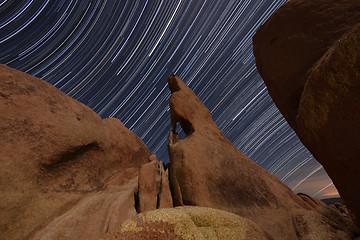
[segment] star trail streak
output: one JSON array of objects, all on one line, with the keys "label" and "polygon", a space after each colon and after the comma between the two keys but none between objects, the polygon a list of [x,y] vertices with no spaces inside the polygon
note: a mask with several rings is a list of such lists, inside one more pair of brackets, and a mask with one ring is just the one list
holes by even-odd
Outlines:
[{"label": "star trail streak", "polygon": [[336,189],[322,167],[301,143],[275,106],[268,94],[266,87],[256,69],[252,48],[252,38],[258,28],[277,9],[287,0],[245,0],[241,1],[219,0],[127,0],[123,1],[97,0],[56,0],[50,1],[28,0],[26,1],[1,1],[0,6],[0,62],[14,68],[43,79],[90,107],[104,118],[111,117],[119,118],[130,130],[134,131],[161,160],[168,162],[167,149],[167,139],[170,126],[170,114],[168,104],[170,94],[167,88],[166,77],[172,73],[177,75],[187,83],[210,110],[214,120],[229,139],[240,149],[254,161],[278,177],[296,192],[302,191],[317,197],[337,195]]}]

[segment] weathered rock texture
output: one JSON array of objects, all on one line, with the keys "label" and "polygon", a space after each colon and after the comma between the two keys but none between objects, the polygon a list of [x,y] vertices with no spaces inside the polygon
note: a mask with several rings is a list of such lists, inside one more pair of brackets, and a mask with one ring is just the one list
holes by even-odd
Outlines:
[{"label": "weathered rock texture", "polygon": [[314,211],[294,211],[294,222],[296,227],[297,233],[303,239],[352,239],[360,234],[359,230],[354,224],[348,211],[344,205],[338,203],[333,205],[327,206],[321,201],[308,195],[303,193],[299,193],[298,196],[304,200]]},{"label": "weathered rock texture", "polygon": [[170,239],[179,240],[200,240],[204,239],[209,240],[225,239],[232,240],[258,240],[273,239],[263,230],[251,221],[234,214],[220,210],[202,207],[195,207],[180,207],[164,209],[152,211],[137,215],[135,218],[125,221],[117,233],[109,235],[107,240],[117,239],[130,240],[138,240],[149,239],[166,240]]},{"label": "weathered rock texture", "polygon": [[[118,227],[126,220],[137,215],[135,207],[134,193],[137,191],[137,178],[131,179],[128,183],[120,185],[118,183],[123,176],[117,176],[120,178],[112,182],[108,183],[107,188],[101,191],[96,192],[84,195],[74,203],[68,203],[69,199],[65,197],[60,199],[67,202],[69,209],[56,209],[61,212],[59,216],[49,217],[49,223],[45,226],[35,230],[31,235],[30,239],[36,239],[41,240],[54,239],[58,240],[65,239],[101,239],[108,233],[115,232]],[[33,211],[41,211],[41,209],[33,209]],[[54,198],[53,193],[50,197]],[[59,196],[54,197],[59,199]],[[27,219],[29,222],[31,219]]]},{"label": "weathered rock texture", "polygon": [[360,150],[360,41],[360,0],[323,0],[315,1],[293,0],[283,6],[271,16],[265,24],[261,26],[254,37],[254,52],[258,69],[268,88],[269,93],[281,112],[305,145],[315,157],[324,167],[336,186],[344,202],[355,215],[358,226],[360,226],[360,174]]},{"label": "weathered rock texture", "polygon": [[312,208],[314,209],[318,206],[320,205],[325,206],[327,205],[320,200],[312,197],[304,193],[298,193],[297,195]]},{"label": "weathered rock texture", "polygon": [[155,155],[151,155],[151,161],[141,167],[139,175],[139,212],[154,210],[160,208],[173,207],[171,192],[170,192],[168,176],[168,170],[165,171],[163,165],[161,161],[159,162]]},{"label": "weathered rock texture", "polygon": [[169,171],[167,168],[166,171],[163,164],[160,160],[160,165],[161,181],[161,185],[160,192],[158,196],[159,205],[158,208],[169,208],[173,207],[173,202],[172,195],[170,190],[169,179]]},{"label": "weathered rock texture", "polygon": [[0,239],[23,239],[30,237],[37,239],[97,239],[127,218],[136,215],[134,194],[138,186],[137,178],[140,166],[149,162],[150,152],[143,142],[117,119],[103,119],[89,108],[77,101],[72,99],[46,82],[0,64],[0,203]]},{"label": "weathered rock texture", "polygon": [[[173,195],[174,205],[191,205],[202,206],[220,209],[234,213],[252,220],[265,230],[275,239],[309,239],[308,236],[320,235],[317,239],[334,239],[345,236],[350,238],[356,235],[356,228],[349,230],[343,228],[335,231],[332,224],[326,224],[318,231],[316,227],[307,229],[311,232],[301,231],[297,229],[311,223],[314,226],[321,226],[324,216],[290,190],[285,184],[249,159],[227,139],[213,121],[210,112],[196,96],[178,77],[171,75],[168,79],[169,87],[172,94],[170,101],[171,118],[173,129],[170,133],[168,146],[170,159],[170,180]],[[178,121],[187,135],[184,139],[180,139],[175,132]],[[300,216],[304,216],[304,220]]]}]

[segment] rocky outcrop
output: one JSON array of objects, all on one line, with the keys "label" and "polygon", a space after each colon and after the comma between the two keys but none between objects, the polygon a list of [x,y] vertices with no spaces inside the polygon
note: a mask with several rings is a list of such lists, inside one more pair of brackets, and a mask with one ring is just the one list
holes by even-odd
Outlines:
[{"label": "rocky outcrop", "polygon": [[339,214],[340,213],[328,207],[320,206],[316,210],[312,211],[301,211],[295,210],[293,213],[293,220],[296,231],[298,237],[303,240],[324,239],[349,240],[354,239],[359,236],[359,231],[352,221],[348,221]]},{"label": "rocky outcrop", "polygon": [[164,170],[163,164],[160,160],[160,163],[154,154],[150,158],[151,161],[141,167],[139,175],[139,212],[154,210],[160,208],[173,207],[171,194],[168,181],[168,172]]},{"label": "rocky outcrop", "polygon": [[[324,217],[321,213],[314,211],[315,207],[310,205],[292,192],[285,184],[249,159],[227,139],[213,121],[210,112],[191,90],[175,75],[171,75],[168,79],[169,87],[172,94],[170,100],[171,120],[173,128],[170,133],[168,147],[170,159],[170,181],[173,195],[174,205],[191,205],[215,208],[231,212],[254,221],[275,239],[306,239],[310,236],[319,235],[317,228],[307,228],[310,232],[299,231],[300,226],[311,222],[312,226],[321,225]],[[331,224],[326,224],[319,232],[324,234],[317,239],[334,239],[345,236],[351,238],[357,234],[356,230],[339,229],[335,231]],[[185,139],[180,139],[176,132],[176,124],[179,123],[186,134]],[[337,232],[332,235],[327,234],[328,231]],[[307,216],[302,218],[297,216]]]},{"label": "rocky outcrop", "polygon": [[[340,205],[328,207],[307,195],[296,196],[285,184],[250,160],[227,139],[213,121],[210,112],[196,96],[180,79],[173,75],[169,77],[171,120],[173,128],[169,136],[170,173],[147,148],[143,142],[117,119],[102,119],[89,108],[67,96],[46,82],[0,64],[0,148],[1,152],[0,159],[0,239],[120,239],[153,238],[166,239],[170,238],[179,239],[200,238],[223,239],[352,239],[359,233],[353,224],[346,209]],[[221,209],[242,216],[238,216],[215,209],[181,207],[177,209],[167,208],[173,206],[172,199],[175,205],[195,205]],[[175,131],[178,122],[188,136],[181,140]],[[172,196],[169,188],[168,173],[171,180]],[[145,211],[163,207],[151,213]],[[144,212],[136,217],[138,211]]]},{"label": "rocky outcrop", "polygon": [[324,203],[320,200],[312,197],[307,194],[303,193],[299,193],[297,194],[306,204],[307,202],[308,206],[314,209],[316,209],[319,205],[326,206],[325,203]]},{"label": "rocky outcrop", "polygon": [[117,233],[109,235],[107,240],[119,239],[128,240],[156,239],[160,240],[171,239],[186,240],[195,239],[199,240],[204,239],[208,239],[215,240],[219,239],[238,240],[259,240],[272,239],[268,234],[253,222],[234,214],[220,210],[202,207],[179,207],[152,211],[137,215],[135,218],[125,221]]},{"label": "rocky outcrop", "polygon": [[173,202],[172,195],[170,190],[169,179],[169,173],[168,169],[165,169],[161,161],[160,163],[161,183],[160,194],[159,192],[158,198],[159,204],[158,208],[169,208],[173,207]]},{"label": "rocky outcrop", "polygon": [[360,165],[357,161],[360,157],[360,102],[359,98],[360,92],[360,24],[360,2],[356,0],[331,1],[327,0],[313,1],[293,0],[283,6],[271,16],[265,24],[261,26],[254,37],[254,53],[258,69],[268,88],[269,93],[281,112],[305,145],[315,157],[323,166],[333,181],[345,204],[355,215],[358,226],[360,226],[360,193],[359,189],[360,175]]},{"label": "rocky outcrop", "polygon": [[352,239],[360,233],[358,229],[354,224],[349,212],[344,205],[339,203],[328,206],[318,199],[312,197],[306,194],[302,193],[298,193],[298,196],[311,207],[314,211],[294,211],[294,222],[298,235],[303,239]]},{"label": "rocky outcrop", "polygon": [[[167,177],[163,180],[163,175],[167,175],[165,171],[161,167],[163,162],[159,162],[155,155],[151,155],[148,163],[144,164],[140,169],[138,178],[134,177],[125,184],[117,184],[127,177],[120,175],[116,175],[116,178],[109,181],[105,189],[86,195],[69,210],[49,223],[47,226],[33,233],[31,239],[103,239],[104,235],[115,233],[125,220],[136,216],[139,209],[142,212],[167,207],[172,207],[172,200]],[[134,171],[132,175],[136,176],[135,168],[129,171]],[[133,195],[137,196],[136,200]]]},{"label": "rocky outcrop", "polygon": [[158,194],[160,193],[161,183],[160,165],[157,159],[153,159],[150,162],[142,166],[139,173],[139,212],[142,212],[157,209],[158,207]]},{"label": "rocky outcrop", "polygon": [[143,142],[117,119],[103,119],[89,108],[66,95],[46,82],[0,64],[0,200],[0,239],[23,239],[30,237],[37,239],[97,239],[127,218],[136,215],[134,192],[137,192],[138,185],[137,178],[140,167],[149,161],[151,153]]}]

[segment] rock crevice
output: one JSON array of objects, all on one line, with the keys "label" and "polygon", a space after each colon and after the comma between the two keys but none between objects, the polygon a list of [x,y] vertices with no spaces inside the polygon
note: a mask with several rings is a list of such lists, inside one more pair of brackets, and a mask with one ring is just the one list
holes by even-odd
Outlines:
[{"label": "rock crevice", "polygon": [[168,172],[164,168],[163,162],[158,160],[156,156],[152,155],[149,163],[145,164],[141,167],[139,172],[138,191],[139,200],[137,209],[139,209],[139,212],[143,212],[157,209],[162,208],[172,207],[173,206],[171,194],[168,182]]}]

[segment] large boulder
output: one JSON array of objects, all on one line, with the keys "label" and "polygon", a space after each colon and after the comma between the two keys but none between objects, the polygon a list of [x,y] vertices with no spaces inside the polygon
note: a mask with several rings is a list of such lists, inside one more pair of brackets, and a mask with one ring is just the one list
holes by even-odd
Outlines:
[{"label": "large boulder", "polygon": [[360,157],[360,62],[360,0],[322,0],[316,1],[294,0],[285,4],[271,16],[267,22],[259,28],[253,39],[254,43],[254,53],[258,70],[267,86],[271,96],[281,112],[305,145],[315,157],[323,166],[333,181],[344,202],[355,215],[358,226],[360,226],[360,190],[359,186],[360,178],[360,165],[358,161]]},{"label": "large boulder", "polygon": [[31,236],[37,239],[98,239],[110,229],[127,218],[136,215],[134,195],[138,186],[137,178],[140,166],[148,162],[151,153],[141,139],[128,129],[117,119],[103,119],[85,105],[69,97],[51,85],[39,79],[0,64],[0,204],[0,239],[24,239]]},{"label": "large boulder", "polygon": [[[345,235],[350,239],[357,234],[356,228],[347,229],[343,228],[335,231],[333,225],[328,223],[320,228],[307,228],[310,232],[298,230],[310,222],[314,226],[322,226],[324,216],[312,206],[293,193],[284,183],[249,159],[227,139],[213,121],[210,112],[189,88],[176,75],[171,75],[168,79],[169,87],[172,94],[170,101],[171,120],[173,128],[170,133],[168,147],[170,159],[170,181],[173,195],[174,205],[178,206],[185,205],[191,205],[215,208],[234,213],[254,221],[275,239],[306,239],[310,236],[319,235],[318,239],[340,239]],[[178,122],[186,134],[185,139],[180,139],[175,130]],[[305,221],[298,224],[295,216],[306,216]]]},{"label": "large boulder", "polygon": [[186,206],[188,207],[180,207],[157,210],[139,214],[135,218],[125,221],[117,232],[108,236],[107,240],[119,239],[126,240],[138,240],[149,239],[166,240],[170,239],[179,240],[220,240],[224,239],[233,240],[268,240],[273,239],[263,230],[251,221],[234,214],[220,210],[202,207]]}]

